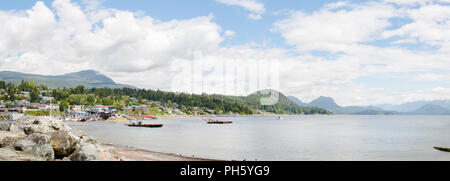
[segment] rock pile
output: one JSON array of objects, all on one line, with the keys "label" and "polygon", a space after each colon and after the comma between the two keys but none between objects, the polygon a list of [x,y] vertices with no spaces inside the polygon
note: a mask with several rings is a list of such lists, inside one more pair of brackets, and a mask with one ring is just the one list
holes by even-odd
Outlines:
[{"label": "rock pile", "polygon": [[[69,127],[63,121],[46,117],[24,117],[12,123],[9,128],[9,131],[0,131],[0,150],[0,160],[2,156],[2,152],[12,155],[17,154],[17,158],[22,154],[27,154],[26,156],[32,155],[47,161],[57,160],[72,161],[117,161],[121,159],[113,155],[103,148],[100,142],[84,134],[78,133],[78,134]],[[28,160],[35,160],[34,159],[26,159]],[[11,149],[5,151],[4,149]],[[9,157],[5,159],[12,159]]]}]

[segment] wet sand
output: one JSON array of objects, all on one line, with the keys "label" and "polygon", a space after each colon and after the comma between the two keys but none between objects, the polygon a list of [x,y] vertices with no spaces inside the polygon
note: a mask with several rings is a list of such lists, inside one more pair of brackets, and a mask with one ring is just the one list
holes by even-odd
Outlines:
[{"label": "wet sand", "polygon": [[104,145],[109,151],[111,153],[116,156],[120,157],[121,160],[126,161],[218,161],[220,160],[205,159],[201,158],[189,157],[182,156],[180,155],[155,152],[139,149],[122,146],[104,144]]}]

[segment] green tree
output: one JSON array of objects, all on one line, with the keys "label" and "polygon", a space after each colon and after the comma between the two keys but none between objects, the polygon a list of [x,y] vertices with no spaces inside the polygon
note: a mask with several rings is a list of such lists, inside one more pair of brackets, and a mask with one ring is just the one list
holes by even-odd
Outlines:
[{"label": "green tree", "polygon": [[74,92],[73,90],[74,94],[84,94],[85,93],[85,89],[84,86],[80,85],[81,86],[77,86],[74,90]]},{"label": "green tree", "polygon": [[40,100],[39,95],[40,95],[38,90],[35,86],[30,93],[30,102],[37,103],[35,102],[40,102]]},{"label": "green tree", "polygon": [[0,89],[6,89],[6,83],[4,81],[0,80]]},{"label": "green tree", "polygon": [[69,107],[69,102],[65,101],[67,100],[62,100],[59,105],[59,110],[62,112],[68,109]]},{"label": "green tree", "polygon": [[87,103],[87,96],[82,94],[74,94],[70,95],[67,99],[67,100],[70,104],[71,105],[86,105]]},{"label": "green tree", "polygon": [[96,101],[95,95],[90,94],[89,96],[88,94],[86,101],[87,99],[87,104],[90,105],[95,105],[95,101]]},{"label": "green tree", "polygon": [[107,98],[103,98],[102,101],[103,104],[109,106],[114,104],[114,101],[109,97],[105,97]]},{"label": "green tree", "polygon": [[113,105],[115,107],[113,108],[120,109],[121,109],[125,107],[125,103],[122,101],[115,101]]}]

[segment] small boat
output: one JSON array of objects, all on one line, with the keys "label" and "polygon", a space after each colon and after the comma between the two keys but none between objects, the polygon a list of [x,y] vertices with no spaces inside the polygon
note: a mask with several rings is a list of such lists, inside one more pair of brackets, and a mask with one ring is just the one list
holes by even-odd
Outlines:
[{"label": "small boat", "polygon": [[137,127],[152,128],[159,128],[163,127],[163,124],[126,124],[127,126],[132,127]]},{"label": "small boat", "polygon": [[279,120],[283,120],[284,118],[280,116],[276,119]]},{"label": "small boat", "polygon": [[129,124],[124,124],[127,126],[132,127],[136,127],[151,128],[159,128],[163,127],[163,124],[142,124],[142,121],[140,120],[133,120],[135,121],[130,121]]},{"label": "small boat", "polygon": [[434,149],[447,152],[450,152],[450,148],[442,147],[434,147]]},{"label": "small boat", "polygon": [[157,117],[151,116],[144,116],[145,119],[159,119]]},{"label": "small boat", "polygon": [[212,118],[203,118],[203,121],[204,119],[207,123],[208,124],[230,124],[233,122],[231,121],[220,121],[216,119]]},{"label": "small boat", "polygon": [[[139,115],[141,120],[136,120],[132,121],[131,120],[129,124],[124,124],[127,126],[131,127],[135,127],[152,128],[159,128],[163,127],[163,124],[142,124],[142,117],[141,113],[139,110]],[[144,116],[143,118],[146,119],[157,119],[157,117],[151,116]]]}]

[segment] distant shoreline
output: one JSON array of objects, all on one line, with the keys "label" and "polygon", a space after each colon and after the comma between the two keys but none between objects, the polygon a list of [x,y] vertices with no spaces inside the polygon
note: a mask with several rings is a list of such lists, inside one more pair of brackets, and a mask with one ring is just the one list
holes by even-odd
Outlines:
[{"label": "distant shoreline", "polygon": [[[271,117],[282,116],[280,117],[287,116],[285,117],[292,116],[311,116],[309,115],[304,115],[300,114],[296,115],[289,115],[271,114],[263,114],[245,115],[236,115],[225,114],[221,115],[154,115],[160,119],[173,119],[192,118],[198,118],[214,116],[219,117]],[[330,115],[317,114],[311,114],[313,115],[328,116]]]}]

